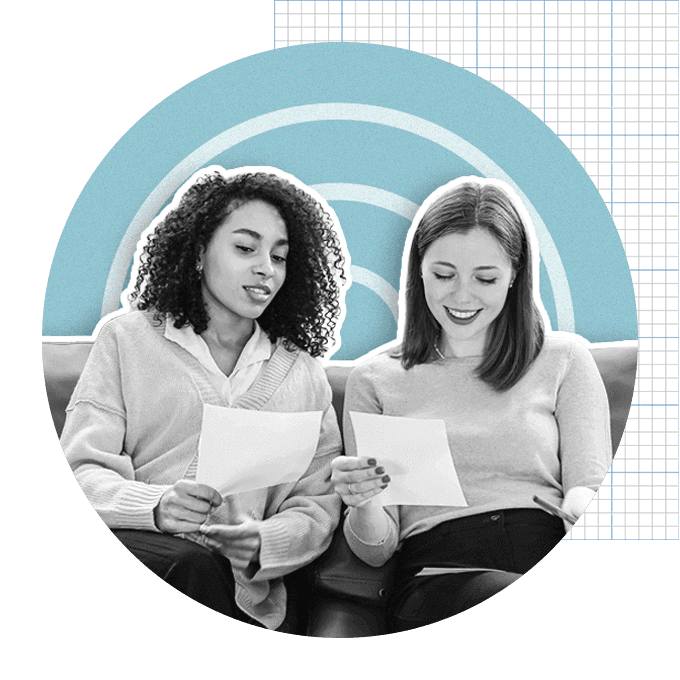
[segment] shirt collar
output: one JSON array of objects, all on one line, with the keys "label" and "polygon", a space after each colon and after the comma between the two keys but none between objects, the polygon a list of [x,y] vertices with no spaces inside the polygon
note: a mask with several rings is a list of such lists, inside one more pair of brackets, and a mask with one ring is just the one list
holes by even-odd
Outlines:
[{"label": "shirt collar", "polygon": [[[206,343],[201,336],[195,333],[190,324],[178,329],[174,326],[172,317],[168,316],[166,320],[164,336],[169,340],[179,345],[191,354],[206,368],[211,371],[223,375],[221,371],[215,362]],[[271,357],[273,346],[267,335],[257,322],[254,323],[254,331],[244,347],[234,368],[233,373],[250,365],[266,361]]]}]

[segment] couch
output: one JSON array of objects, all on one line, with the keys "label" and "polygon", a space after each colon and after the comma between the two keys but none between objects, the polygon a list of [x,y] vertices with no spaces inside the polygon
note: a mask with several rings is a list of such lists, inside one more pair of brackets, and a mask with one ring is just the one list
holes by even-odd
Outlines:
[{"label": "couch", "polygon": [[[297,587],[305,589],[310,609],[300,633],[316,637],[360,637],[386,633],[385,604],[389,596],[391,580],[394,572],[394,558],[381,568],[373,568],[366,565],[351,553],[339,527],[328,550],[315,562],[296,574]],[[612,441],[615,452],[622,437],[632,399],[637,365],[637,344],[634,340],[620,343],[591,344],[591,350],[603,378],[610,404]],[[61,434],[64,423],[66,406],[91,349],[92,341],[53,341],[46,339],[43,343],[43,363],[48,400],[57,435]],[[331,364],[326,369],[333,392],[333,404],[341,423],[345,384],[351,367]]]}]

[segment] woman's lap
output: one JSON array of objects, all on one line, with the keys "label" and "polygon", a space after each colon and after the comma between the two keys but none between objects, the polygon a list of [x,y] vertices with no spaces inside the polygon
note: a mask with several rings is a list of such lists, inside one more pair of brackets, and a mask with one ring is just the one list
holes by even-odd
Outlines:
[{"label": "woman's lap", "polygon": [[250,622],[250,618],[237,607],[234,599],[235,585],[230,563],[227,559],[191,541],[168,534],[136,530],[114,530],[113,532],[132,554],[159,577],[184,594],[207,607],[232,618]]},{"label": "woman's lap", "polygon": [[[391,603],[394,631],[405,630],[448,618],[487,599],[512,583],[544,557],[565,536],[562,522],[539,510],[507,510],[473,516],[447,522],[405,541],[400,552],[398,581]],[[500,571],[481,571],[433,576],[416,576],[421,568],[446,566],[473,567]]]},{"label": "woman's lap", "polygon": [[[232,618],[260,627],[260,623],[250,617],[235,604],[235,584],[231,565],[227,559],[192,541],[168,534],[136,530],[112,530],[117,538],[148,568],[174,588],[207,607]],[[307,602],[300,585],[301,577],[294,573],[284,578],[288,594],[288,605],[285,619],[278,631],[299,635],[305,631],[307,619]]]}]

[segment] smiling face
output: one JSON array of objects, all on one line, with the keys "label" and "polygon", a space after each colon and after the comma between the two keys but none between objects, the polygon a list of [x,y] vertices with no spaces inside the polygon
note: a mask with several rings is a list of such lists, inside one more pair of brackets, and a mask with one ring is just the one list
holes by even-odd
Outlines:
[{"label": "smiling face", "polygon": [[439,340],[439,348],[446,356],[482,356],[489,327],[502,311],[514,275],[511,261],[497,240],[486,230],[478,227],[465,232],[451,233],[439,238],[430,245],[423,256],[421,269],[425,296],[429,310],[442,327],[442,334]]},{"label": "smiling face", "polygon": [[254,200],[235,208],[215,231],[200,260],[203,267],[202,292],[211,321],[227,321],[236,324],[255,319],[261,315],[284,283],[286,275],[286,259],[288,252],[288,236],[285,223],[276,208],[266,202]]}]

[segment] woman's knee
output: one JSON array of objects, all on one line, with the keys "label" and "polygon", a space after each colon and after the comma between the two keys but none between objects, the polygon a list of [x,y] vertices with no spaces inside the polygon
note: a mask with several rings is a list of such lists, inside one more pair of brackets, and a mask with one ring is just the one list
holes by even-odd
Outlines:
[{"label": "woman's knee", "polygon": [[394,631],[406,630],[443,620],[469,609],[493,596],[518,579],[520,574],[508,572],[473,572],[460,574],[445,575],[422,579],[422,583],[417,583],[409,589],[408,594],[400,599],[393,611]]},{"label": "woman's knee", "polygon": [[201,546],[188,541],[184,541],[187,545],[178,550],[175,554],[167,572],[163,577],[169,583],[180,581],[194,581],[199,580],[205,583],[214,581],[233,586],[233,575],[229,561]]},{"label": "woman's knee", "polygon": [[522,574],[507,572],[481,572],[475,574],[462,586],[457,594],[456,603],[457,613],[464,611],[488,599],[516,581]]}]

